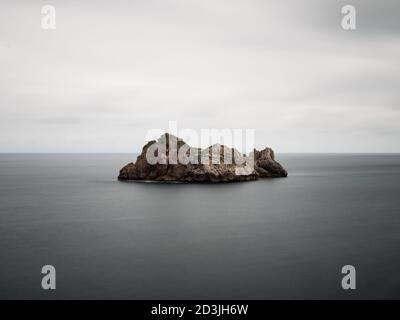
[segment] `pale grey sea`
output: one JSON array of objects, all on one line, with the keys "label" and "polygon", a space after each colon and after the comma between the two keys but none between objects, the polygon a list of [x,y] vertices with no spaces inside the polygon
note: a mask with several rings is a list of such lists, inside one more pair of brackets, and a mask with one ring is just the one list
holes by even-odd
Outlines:
[{"label": "pale grey sea", "polygon": [[[133,155],[0,155],[0,299],[49,299],[309,299],[400,298],[400,155],[381,154],[373,155],[326,154],[322,155],[278,154],[277,158],[289,172],[288,178],[231,184],[154,184],[118,182],[116,178],[121,167],[137,157]],[[355,266],[357,290],[344,291],[341,286],[341,267],[349,264]],[[56,290],[45,291],[41,287],[41,267],[48,264],[56,267]]]}]

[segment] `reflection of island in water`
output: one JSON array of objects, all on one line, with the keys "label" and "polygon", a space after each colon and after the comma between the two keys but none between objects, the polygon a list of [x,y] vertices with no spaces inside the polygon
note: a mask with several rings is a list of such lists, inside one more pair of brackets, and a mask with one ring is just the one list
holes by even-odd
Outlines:
[{"label": "reflection of island in water", "polygon": [[287,171],[275,160],[273,150],[269,148],[260,151],[256,150],[247,156],[243,155],[234,148],[229,148],[223,145],[214,145],[202,150],[198,148],[192,148],[181,139],[170,134],[166,133],[157,140],[148,142],[143,148],[135,163],[130,163],[121,169],[118,178],[120,180],[154,181],[163,182],[224,182],[247,181],[256,180],[260,177],[287,177]]}]

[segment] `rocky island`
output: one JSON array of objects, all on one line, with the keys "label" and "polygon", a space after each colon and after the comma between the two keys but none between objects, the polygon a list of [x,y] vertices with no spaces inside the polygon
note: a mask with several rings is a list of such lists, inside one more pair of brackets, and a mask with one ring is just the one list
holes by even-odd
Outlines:
[{"label": "rocky island", "polygon": [[255,149],[247,156],[233,148],[229,148],[223,145],[216,144],[205,149],[195,148],[191,147],[182,140],[170,134],[166,133],[157,140],[149,141],[143,148],[135,163],[129,163],[120,170],[118,180],[125,181],[152,181],[156,182],[209,183],[225,182],[248,181],[256,180],[262,178],[287,177],[288,173],[275,159],[274,151],[269,147],[259,151]]}]

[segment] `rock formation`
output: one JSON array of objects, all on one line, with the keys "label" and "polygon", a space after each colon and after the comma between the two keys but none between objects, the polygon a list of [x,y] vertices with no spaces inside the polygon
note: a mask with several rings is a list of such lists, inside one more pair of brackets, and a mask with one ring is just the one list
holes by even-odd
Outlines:
[{"label": "rock formation", "polygon": [[188,145],[181,139],[170,134],[166,133],[157,140],[148,142],[143,148],[135,163],[129,163],[121,169],[118,178],[120,180],[150,181],[165,182],[181,182],[185,183],[194,182],[202,182],[206,183],[223,182],[246,181],[256,180],[260,177],[287,177],[287,172],[275,159],[274,153],[272,149],[266,148],[260,151],[255,150],[247,156],[243,155],[235,149],[227,147],[223,145],[214,145],[205,149],[193,148]]}]

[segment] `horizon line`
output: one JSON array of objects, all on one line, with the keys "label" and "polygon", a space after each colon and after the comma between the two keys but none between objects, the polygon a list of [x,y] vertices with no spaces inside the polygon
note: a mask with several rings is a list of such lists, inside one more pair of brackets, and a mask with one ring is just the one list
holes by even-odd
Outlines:
[{"label": "horizon line", "polygon": [[[0,152],[0,155],[133,155],[142,153],[141,152]],[[318,152],[314,151],[310,152],[276,152],[275,150],[275,154],[333,154],[337,154],[360,155],[400,155],[400,151],[398,152],[336,152],[338,151],[332,152]]]}]

